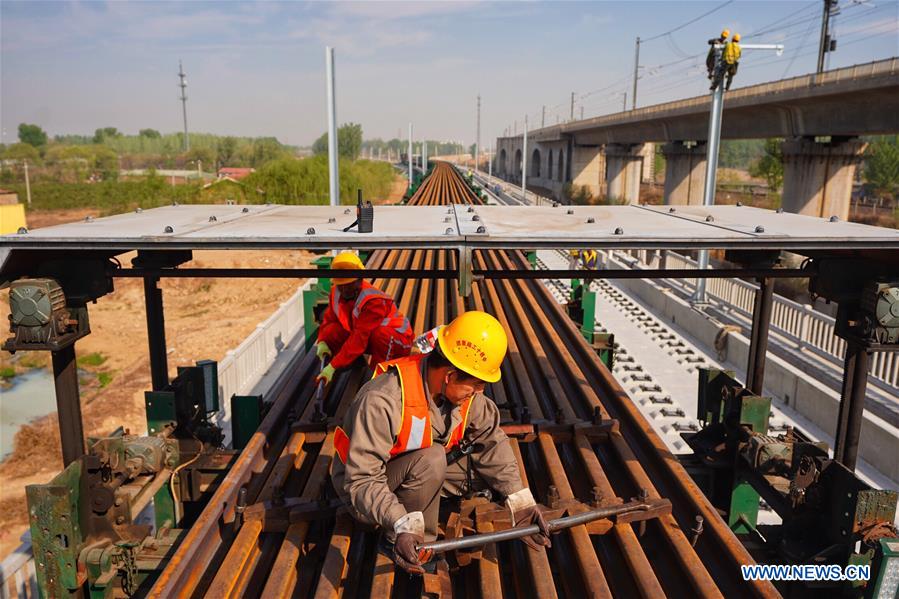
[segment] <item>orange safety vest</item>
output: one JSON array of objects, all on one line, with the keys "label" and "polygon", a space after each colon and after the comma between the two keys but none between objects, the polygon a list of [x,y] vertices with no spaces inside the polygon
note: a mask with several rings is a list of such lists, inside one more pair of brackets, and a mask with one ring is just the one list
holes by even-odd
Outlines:
[{"label": "orange safety vest", "polygon": [[380,299],[390,301],[392,308],[391,314],[382,321],[380,326],[392,328],[399,334],[407,333],[411,326],[408,320],[400,313],[391,296],[381,291],[366,281],[362,281],[362,288],[351,307],[349,302],[340,302],[340,292],[338,286],[332,286],[330,297],[330,308],[346,331],[352,331],[352,323],[354,319],[359,317],[366,303],[373,299]]},{"label": "orange safety vest", "polygon": [[[381,363],[375,369],[374,378],[395,367],[399,375],[402,394],[402,421],[389,454],[391,458],[406,452],[430,447],[432,443],[432,432],[430,420],[428,399],[424,391],[424,383],[421,376],[421,361],[427,354],[417,354]],[[466,399],[460,406],[461,421],[451,433],[445,445],[447,453],[463,439],[468,420],[468,416],[473,397]],[[339,425],[334,432],[334,447],[342,463],[346,463],[350,445],[350,438]]]}]

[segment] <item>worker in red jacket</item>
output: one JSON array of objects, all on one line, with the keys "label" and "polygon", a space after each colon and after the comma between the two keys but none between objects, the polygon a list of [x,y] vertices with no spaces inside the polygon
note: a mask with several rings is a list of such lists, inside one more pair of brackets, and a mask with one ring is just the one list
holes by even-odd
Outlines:
[{"label": "worker in red jacket", "polygon": [[[350,365],[361,355],[369,353],[372,371],[379,363],[410,355],[413,338],[413,332],[407,318],[399,312],[393,298],[357,276],[333,278],[329,306],[324,312],[318,334],[316,352],[319,359],[332,355],[330,362],[321,372],[317,379],[330,383],[336,371]],[[330,268],[338,270],[363,271],[365,266],[354,252],[343,252],[334,258]]]}]

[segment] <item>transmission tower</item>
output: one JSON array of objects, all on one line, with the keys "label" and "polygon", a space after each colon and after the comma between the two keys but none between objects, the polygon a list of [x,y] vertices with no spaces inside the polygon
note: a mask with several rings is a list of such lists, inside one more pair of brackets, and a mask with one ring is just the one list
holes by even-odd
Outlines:
[{"label": "transmission tower", "polygon": [[188,151],[190,148],[187,120],[186,107],[186,100],[187,102],[186,89],[187,85],[186,78],[181,61],[179,59],[179,77],[180,81],[179,86],[181,89],[181,94],[180,99],[182,103],[184,134],[184,143],[183,141],[184,151]]}]

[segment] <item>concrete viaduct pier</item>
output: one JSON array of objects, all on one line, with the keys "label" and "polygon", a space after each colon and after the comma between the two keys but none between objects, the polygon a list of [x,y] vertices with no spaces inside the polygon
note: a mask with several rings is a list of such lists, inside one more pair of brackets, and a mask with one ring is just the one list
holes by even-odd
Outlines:
[{"label": "concrete viaduct pier", "polygon": [[[899,133],[899,57],[742,88],[725,95],[722,139],[782,138],[784,169],[783,210],[812,216],[848,218],[852,183],[866,146],[859,136]],[[640,181],[650,179],[657,142],[666,161],[664,203],[679,205],[701,204],[706,160],[706,143],[710,98],[703,96],[560,124],[529,132],[527,184],[550,190],[557,199],[561,199],[567,185],[587,188],[592,195],[623,203],[639,203]],[[509,182],[520,183],[522,175],[522,135],[497,138],[493,172]]]}]

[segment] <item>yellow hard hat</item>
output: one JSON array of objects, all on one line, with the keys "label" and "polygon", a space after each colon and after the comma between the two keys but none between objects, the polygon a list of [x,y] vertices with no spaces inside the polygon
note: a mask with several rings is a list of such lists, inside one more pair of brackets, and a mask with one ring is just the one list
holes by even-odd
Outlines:
[{"label": "yellow hard hat", "polygon": [[735,33],[733,36],[733,40],[734,42],[738,42],[741,40],[741,36],[739,33]]},{"label": "yellow hard hat", "polygon": [[507,335],[499,321],[491,315],[480,311],[468,311],[459,316],[449,324],[441,328],[438,334],[438,343],[442,352],[453,365],[460,370],[483,381],[494,383],[500,380],[501,376],[500,366],[505,356],[508,345]]},{"label": "yellow hard hat", "polygon": [[721,35],[722,38],[726,38],[730,36],[730,30],[725,28],[722,32]]},{"label": "yellow hard hat", "polygon": [[[364,270],[364,266],[359,257],[354,252],[349,251],[338,254],[332,261],[330,269],[341,270]],[[361,277],[333,277],[332,282],[337,285],[343,285],[352,282]]]}]

